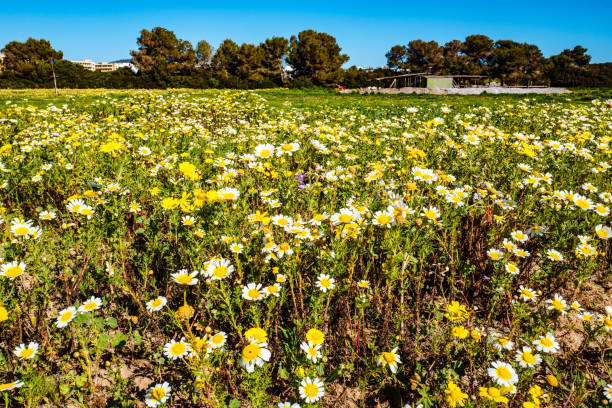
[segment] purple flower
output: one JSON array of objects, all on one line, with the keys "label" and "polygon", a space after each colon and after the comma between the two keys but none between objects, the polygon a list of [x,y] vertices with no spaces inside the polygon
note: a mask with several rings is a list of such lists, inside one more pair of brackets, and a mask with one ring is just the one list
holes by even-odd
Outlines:
[{"label": "purple flower", "polygon": [[296,177],[297,178],[298,186],[298,190],[303,190],[306,188],[306,184],[304,182],[304,176],[303,172],[299,172]]}]

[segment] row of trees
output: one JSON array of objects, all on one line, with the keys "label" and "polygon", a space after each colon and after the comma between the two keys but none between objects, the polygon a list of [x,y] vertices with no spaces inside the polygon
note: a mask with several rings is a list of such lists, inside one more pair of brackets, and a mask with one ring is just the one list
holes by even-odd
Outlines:
[{"label": "row of trees", "polygon": [[469,35],[464,41],[454,40],[441,45],[434,41],[413,40],[406,45],[396,45],[386,54],[387,67],[375,69],[341,68],[349,60],[332,35],[308,29],[291,38],[273,37],[258,44],[245,43],[240,45],[228,38],[216,49],[203,39],[194,46],[188,41],[178,38],[174,32],[157,26],[151,30],[143,29],[137,39],[137,49],[131,52],[131,62],[139,69],[137,74],[126,68],[109,73],[91,72],[63,59],[62,51],[55,51],[47,40],[28,39],[24,42],[11,41],[1,50],[4,55],[0,77],[0,87],[47,87],[52,85],[50,61],[54,60],[59,87],[74,87],[150,88],[157,87],[232,87],[244,88],[286,86],[333,86],[339,84],[351,87],[378,85],[374,78],[404,72],[427,72],[435,74],[456,74],[485,75],[511,85],[548,84],[566,86],[612,86],[612,64],[589,64],[590,58],[583,47],[577,46],[546,59],[536,45],[506,40],[495,41],[484,35]]},{"label": "row of trees", "polygon": [[483,75],[499,79],[505,84],[550,83],[560,83],[569,84],[573,78],[588,66],[591,58],[584,47],[576,46],[571,50],[567,49],[549,59],[545,58],[537,45],[506,40],[495,41],[484,35],[469,35],[464,41],[456,40],[449,41],[442,46],[435,41],[414,40],[405,45],[395,45],[386,55],[388,67],[396,71],[428,72],[435,74],[450,74]]},{"label": "row of trees", "polygon": [[173,32],[161,27],[156,27],[152,30],[142,30],[137,40],[138,49],[131,52],[133,63],[145,74],[152,73],[159,82],[168,81],[169,76],[177,74],[188,75],[197,70],[211,70],[215,77],[227,79],[233,77],[252,82],[266,82],[281,85],[286,82],[283,60],[293,68],[292,74],[293,78],[305,78],[315,85],[329,86],[341,81],[341,66],[350,58],[342,53],[334,37],[328,34],[309,30],[301,31],[298,36],[292,36],[290,40],[282,37],[273,37],[257,45],[246,43],[239,45],[230,39],[226,39],[214,53],[210,44],[204,40],[200,41],[195,48],[187,41],[177,38]]}]

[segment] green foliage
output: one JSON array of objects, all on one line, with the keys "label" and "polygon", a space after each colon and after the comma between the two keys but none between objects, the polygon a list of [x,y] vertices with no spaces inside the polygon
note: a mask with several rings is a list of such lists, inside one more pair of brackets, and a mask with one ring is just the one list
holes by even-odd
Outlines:
[{"label": "green foliage", "polygon": [[[196,54],[191,44],[187,41],[177,38],[174,32],[161,27],[155,27],[150,31],[146,29],[141,30],[140,35],[137,40],[138,50],[131,51],[132,59],[132,63],[142,71],[146,73],[153,71],[167,70],[172,73],[176,72],[187,71],[194,67],[196,60]],[[165,81],[164,77],[161,81]]]},{"label": "green foliage", "polygon": [[342,72],[340,69],[345,62],[349,60],[348,56],[340,53],[341,49],[336,42],[334,37],[326,33],[320,33],[313,30],[304,30],[296,36],[292,36],[290,48],[286,60],[295,70],[294,74],[296,77],[307,76],[315,85],[324,86],[332,86],[341,81]]}]

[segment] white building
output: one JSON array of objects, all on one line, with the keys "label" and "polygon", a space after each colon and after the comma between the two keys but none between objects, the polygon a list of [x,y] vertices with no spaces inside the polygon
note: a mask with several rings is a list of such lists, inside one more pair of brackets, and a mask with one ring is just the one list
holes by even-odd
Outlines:
[{"label": "white building", "polygon": [[96,69],[96,64],[92,61],[88,59],[80,59],[82,60],[70,61],[75,64],[80,65],[85,69],[91,71],[95,71]]},{"label": "white building", "polygon": [[91,60],[87,59],[80,59],[82,60],[71,61],[72,63],[77,64],[81,66],[85,69],[90,71],[107,72],[111,72],[124,67],[130,68],[133,72],[137,72],[138,70],[134,65],[128,62],[95,62]]}]

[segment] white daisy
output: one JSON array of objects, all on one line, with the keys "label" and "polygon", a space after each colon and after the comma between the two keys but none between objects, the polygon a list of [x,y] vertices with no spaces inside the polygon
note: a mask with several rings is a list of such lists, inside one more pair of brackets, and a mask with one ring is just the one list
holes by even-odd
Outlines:
[{"label": "white daisy", "polygon": [[148,311],[151,312],[158,311],[162,309],[166,304],[167,300],[164,296],[160,296],[147,302],[146,306]]},{"label": "white daisy", "polygon": [[145,402],[147,406],[153,408],[163,404],[169,399],[171,392],[171,388],[167,382],[163,382],[152,387],[147,391]]},{"label": "white daisy", "polygon": [[497,361],[492,363],[492,367],[488,368],[488,373],[495,383],[502,386],[509,386],[517,383],[519,379],[517,374],[513,367],[509,364],[501,361]]},{"label": "white daisy", "polygon": [[99,309],[102,305],[102,301],[101,299],[94,296],[92,296],[87,300],[78,308],[78,312],[83,313],[89,312],[92,311]]},{"label": "white daisy", "polygon": [[538,351],[549,353],[556,353],[560,347],[551,331],[544,336],[542,336],[536,340],[532,341]]},{"label": "white daisy", "polygon": [[69,306],[71,307],[66,308],[61,311],[60,311],[55,324],[57,328],[62,328],[66,326],[74,319],[77,314],[77,309],[73,306]]},{"label": "white daisy", "polygon": [[22,344],[15,348],[14,353],[17,356],[24,359],[29,359],[33,358],[37,354],[39,346],[38,343],[34,342],[30,342],[27,346],[24,344]]},{"label": "white daisy", "polygon": [[299,387],[299,391],[301,398],[305,400],[306,403],[313,403],[319,400],[324,394],[324,383],[317,378],[312,379],[309,377],[305,377],[301,382]]},{"label": "white daisy", "polygon": [[246,340],[250,342],[243,348],[241,356],[242,356],[240,365],[248,372],[251,374],[256,366],[261,367],[263,366],[265,362],[269,361],[271,354],[267,347],[267,342],[261,342],[251,337]]}]

